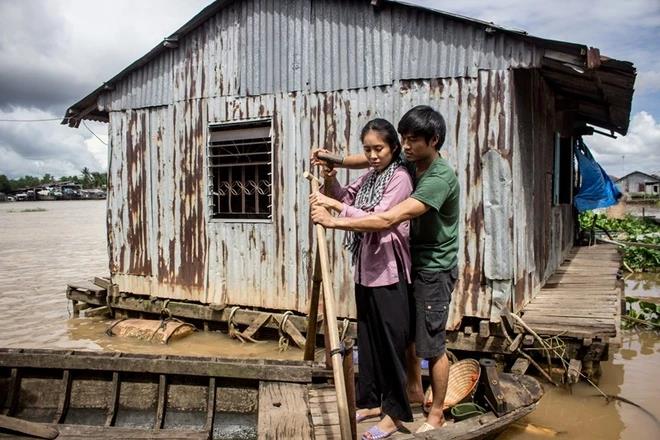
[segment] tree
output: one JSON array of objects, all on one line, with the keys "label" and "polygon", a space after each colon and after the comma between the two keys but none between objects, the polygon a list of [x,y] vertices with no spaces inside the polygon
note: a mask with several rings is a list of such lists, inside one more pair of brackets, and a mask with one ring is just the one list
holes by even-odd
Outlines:
[{"label": "tree", "polygon": [[45,173],[41,180],[42,185],[43,184],[47,184],[53,182],[54,180],[53,176],[48,173]]},{"label": "tree", "polygon": [[12,190],[12,186],[10,181],[7,177],[6,175],[0,175],[0,192],[7,193],[11,191]]},{"label": "tree", "polygon": [[82,180],[83,188],[89,188],[93,183],[93,179],[90,170],[86,167],[85,167],[81,170],[82,176]]}]

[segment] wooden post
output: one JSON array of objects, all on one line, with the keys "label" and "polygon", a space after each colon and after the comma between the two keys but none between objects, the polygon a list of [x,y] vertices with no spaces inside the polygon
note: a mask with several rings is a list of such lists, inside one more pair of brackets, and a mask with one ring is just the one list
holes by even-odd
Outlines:
[{"label": "wooden post", "polygon": [[355,394],[355,373],[353,359],[353,348],[354,344],[353,339],[348,337],[344,339],[344,344],[346,348],[346,355],[343,359],[343,366],[344,376],[346,379],[346,386],[347,398],[349,409],[349,415],[351,422],[351,429],[353,438],[357,438],[357,426],[355,414],[356,413]]},{"label": "wooden post", "polygon": [[320,258],[318,250],[316,251],[315,262],[313,272],[313,281],[308,315],[306,339],[304,355],[303,360],[313,361],[314,359],[316,344],[316,339],[318,324],[318,314],[320,289],[322,280],[320,264]]},{"label": "wooden post", "polygon": [[[335,301],[330,270],[328,252],[325,232],[325,228],[322,225],[316,224],[317,246],[320,262],[322,278],[323,298],[325,313],[325,321],[328,331],[328,337],[330,341],[330,347],[333,353],[332,358],[333,375],[337,397],[337,402],[341,435],[342,440],[352,439],[351,424],[347,399],[345,378],[343,373],[342,356],[341,352],[339,352],[340,346],[336,317]],[[305,176],[311,183],[312,192],[317,192],[319,188],[318,180],[314,176],[305,171]]]}]

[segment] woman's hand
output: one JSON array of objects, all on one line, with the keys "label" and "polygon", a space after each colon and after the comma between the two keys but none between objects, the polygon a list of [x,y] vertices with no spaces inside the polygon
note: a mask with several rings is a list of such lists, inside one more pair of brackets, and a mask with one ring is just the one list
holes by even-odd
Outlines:
[{"label": "woman's hand", "polygon": [[309,198],[310,203],[313,207],[315,206],[319,206],[329,210],[334,210],[340,213],[343,209],[343,204],[337,200],[336,200],[324,195],[317,191],[311,194]]}]

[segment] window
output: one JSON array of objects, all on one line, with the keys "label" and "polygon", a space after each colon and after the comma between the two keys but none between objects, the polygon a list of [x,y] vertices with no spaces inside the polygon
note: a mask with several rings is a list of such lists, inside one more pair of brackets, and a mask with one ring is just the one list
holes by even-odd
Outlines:
[{"label": "window", "polygon": [[221,124],[209,125],[209,141],[207,155],[209,186],[209,206],[212,219],[272,219],[272,165],[271,120],[255,120]]},{"label": "window", "polygon": [[574,165],[573,142],[571,137],[562,137],[556,132],[555,141],[554,156],[553,179],[553,206],[561,204],[571,204],[573,199],[574,169]]}]

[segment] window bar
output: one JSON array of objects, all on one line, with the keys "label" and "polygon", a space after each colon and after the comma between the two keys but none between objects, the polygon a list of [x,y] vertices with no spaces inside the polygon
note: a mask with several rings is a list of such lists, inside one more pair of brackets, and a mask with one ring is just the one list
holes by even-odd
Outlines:
[{"label": "window bar", "polygon": [[233,168],[229,166],[228,171],[228,183],[227,187],[228,191],[228,211],[229,213],[233,213],[232,205],[233,185]]},{"label": "window bar", "polygon": [[259,198],[258,184],[259,180],[259,166],[255,166],[255,174],[254,179],[256,183],[254,186],[255,207],[255,212],[260,215]]},{"label": "window bar", "polygon": [[241,166],[241,180],[242,184],[241,191],[241,211],[244,215],[247,211],[246,210],[245,191],[246,193],[245,169],[245,166]]}]

